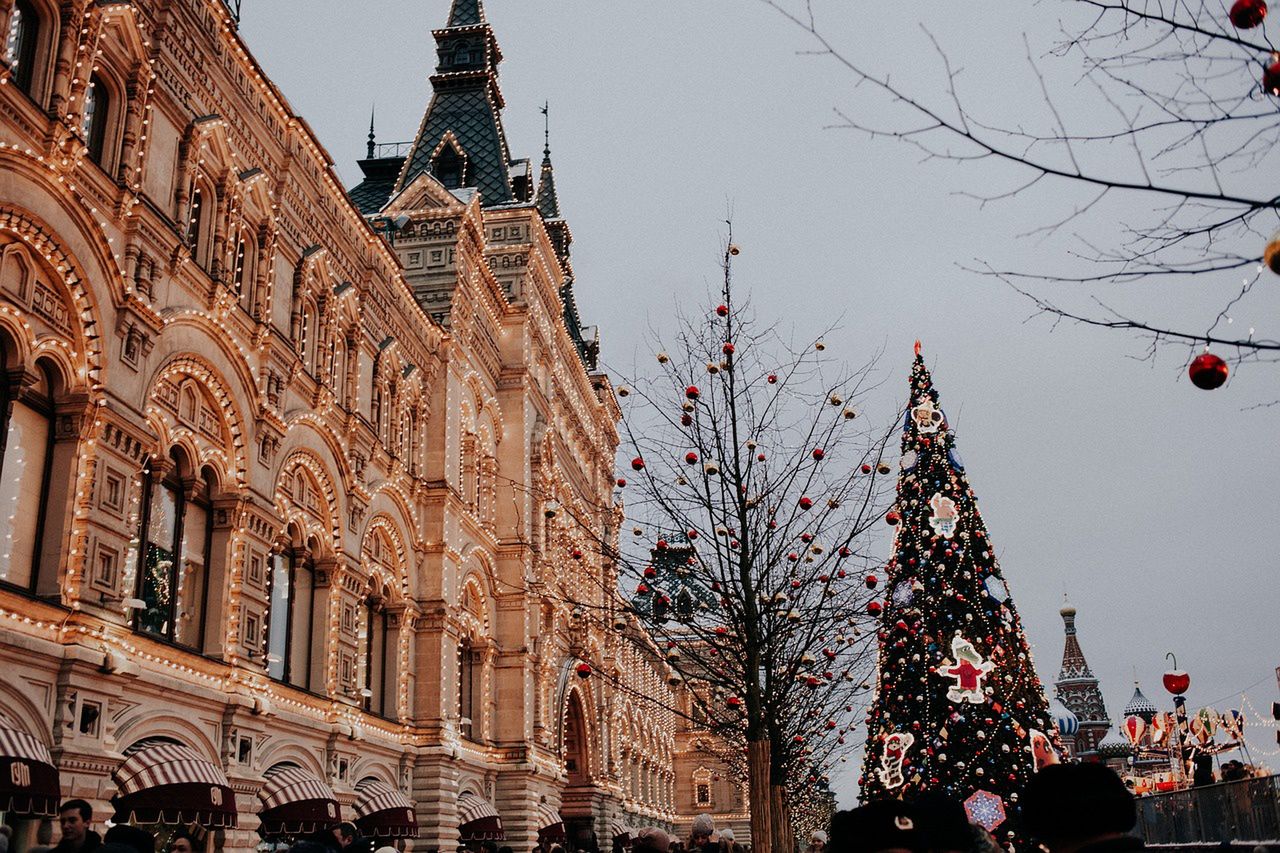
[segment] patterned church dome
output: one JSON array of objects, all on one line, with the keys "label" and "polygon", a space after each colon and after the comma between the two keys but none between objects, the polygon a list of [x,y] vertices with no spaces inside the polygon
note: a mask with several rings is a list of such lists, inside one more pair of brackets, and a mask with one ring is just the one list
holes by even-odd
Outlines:
[{"label": "patterned church dome", "polygon": [[1123,717],[1136,715],[1149,721],[1157,712],[1157,708],[1141,691],[1140,687],[1135,681],[1135,693],[1123,710]]},{"label": "patterned church dome", "polygon": [[1104,759],[1108,758],[1127,757],[1133,753],[1133,747],[1125,736],[1117,728],[1111,728],[1103,739],[1098,743],[1097,754]]},{"label": "patterned church dome", "polygon": [[1050,704],[1049,709],[1050,716],[1053,720],[1062,738],[1073,738],[1079,730],[1079,721],[1076,715],[1059,700],[1055,697]]}]

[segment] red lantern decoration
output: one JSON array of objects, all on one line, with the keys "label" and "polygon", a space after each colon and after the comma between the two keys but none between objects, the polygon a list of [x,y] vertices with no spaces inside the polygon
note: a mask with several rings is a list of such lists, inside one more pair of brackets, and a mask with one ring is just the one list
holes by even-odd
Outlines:
[{"label": "red lantern decoration", "polygon": [[716,314],[721,317],[724,317],[728,315],[729,311],[728,307],[723,304],[717,306],[716,310]]},{"label": "red lantern decoration", "polygon": [[1267,3],[1262,0],[1237,0],[1230,9],[1229,16],[1232,23],[1237,29],[1251,29],[1260,25],[1266,17],[1268,10]]},{"label": "red lantern decoration", "polygon": [[822,448],[815,448],[812,452],[812,456],[815,461],[821,461],[825,455]]},{"label": "red lantern decoration", "polygon": [[579,678],[584,680],[590,677],[592,673],[592,669],[590,665],[584,662],[577,665],[576,669],[576,673]]},{"label": "red lantern decoration", "polygon": [[1193,359],[1188,370],[1191,381],[1199,388],[1206,390],[1213,390],[1224,384],[1228,376],[1229,370],[1227,363],[1217,355],[1206,352]]},{"label": "red lantern decoration", "polygon": [[693,451],[688,451],[685,456],[685,462],[689,465],[693,465],[697,463],[699,458],[697,453]]},{"label": "red lantern decoration", "polygon": [[1268,94],[1275,96],[1280,96],[1280,60],[1277,60],[1267,67],[1264,71],[1262,83],[1264,91]]},{"label": "red lantern decoration", "polygon": [[1190,680],[1187,672],[1179,670],[1170,670],[1163,675],[1163,685],[1168,692],[1176,696],[1184,694],[1189,687]]},{"label": "red lantern decoration", "polygon": [[699,398],[700,392],[697,386],[691,385],[686,388],[685,394],[687,398],[691,400],[695,400]]},{"label": "red lantern decoration", "polygon": [[802,510],[807,510],[811,509],[813,505],[813,501],[806,496],[802,496],[797,503]]},{"label": "red lantern decoration", "polygon": [[636,457],[631,461],[631,466],[636,472],[643,470],[645,466],[644,460],[640,457]]},{"label": "red lantern decoration", "polygon": [[886,523],[890,525],[897,525],[901,519],[899,514],[895,511],[891,510],[886,514],[885,519]]}]

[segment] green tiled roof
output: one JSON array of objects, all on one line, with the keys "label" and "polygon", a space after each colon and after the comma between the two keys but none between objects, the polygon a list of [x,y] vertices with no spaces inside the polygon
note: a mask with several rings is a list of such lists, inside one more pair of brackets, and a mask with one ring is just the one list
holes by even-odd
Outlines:
[{"label": "green tiled roof", "polygon": [[469,26],[484,23],[485,19],[482,0],[454,0],[449,16],[448,27]]},{"label": "green tiled roof", "polygon": [[475,88],[438,92],[433,99],[409,159],[409,163],[400,186],[405,187],[423,172],[431,172],[431,157],[446,132],[451,132],[463,150],[467,161],[465,185],[478,188],[482,194],[482,202],[486,207],[512,201],[505,139],[499,117],[491,105],[481,80]]}]

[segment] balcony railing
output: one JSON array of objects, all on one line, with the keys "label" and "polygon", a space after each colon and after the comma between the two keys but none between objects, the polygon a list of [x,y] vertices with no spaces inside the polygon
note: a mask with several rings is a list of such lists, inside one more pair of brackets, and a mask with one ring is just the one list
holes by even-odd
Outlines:
[{"label": "balcony railing", "polygon": [[1280,776],[1272,775],[1141,797],[1137,800],[1139,818],[1138,827],[1148,845],[1236,842],[1275,842],[1280,836]]}]

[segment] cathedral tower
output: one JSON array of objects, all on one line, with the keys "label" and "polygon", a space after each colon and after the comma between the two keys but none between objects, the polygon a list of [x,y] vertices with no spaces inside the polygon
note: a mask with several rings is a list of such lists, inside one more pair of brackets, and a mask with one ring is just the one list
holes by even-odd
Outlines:
[{"label": "cathedral tower", "polygon": [[1068,604],[1063,607],[1060,612],[1065,624],[1065,645],[1061,669],[1055,684],[1056,697],[1077,717],[1079,724],[1074,752],[1075,756],[1084,760],[1094,760],[1098,743],[1105,737],[1111,725],[1097,678],[1093,674],[1084,656],[1078,641],[1075,623],[1076,609]]}]

